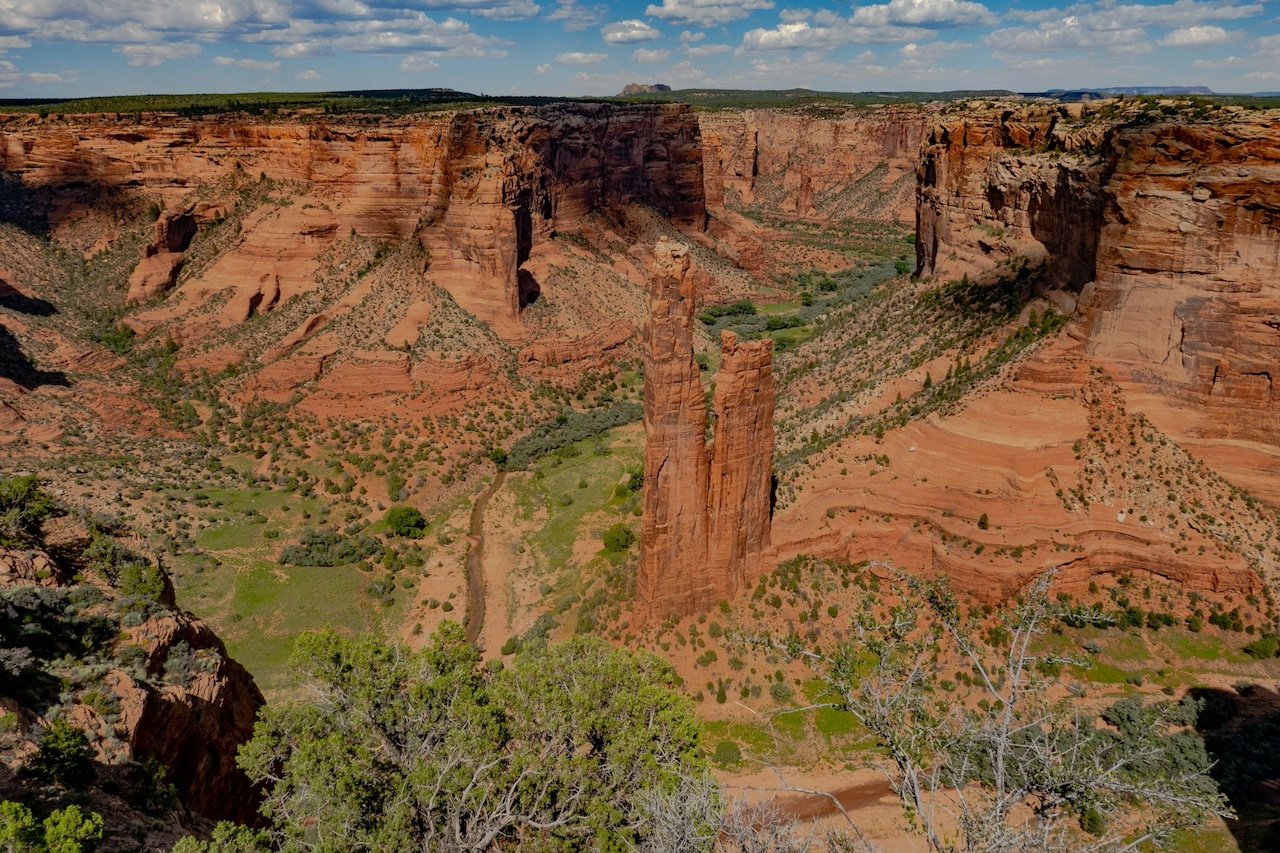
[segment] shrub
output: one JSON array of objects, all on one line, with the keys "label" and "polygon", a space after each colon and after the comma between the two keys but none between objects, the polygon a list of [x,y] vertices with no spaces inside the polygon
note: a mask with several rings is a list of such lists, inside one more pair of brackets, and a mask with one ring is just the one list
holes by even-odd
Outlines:
[{"label": "shrub", "polygon": [[1256,659],[1264,660],[1276,657],[1280,649],[1280,637],[1269,633],[1243,647],[1244,653]]},{"label": "shrub", "polygon": [[42,490],[34,475],[0,480],[0,546],[10,546],[17,543],[30,542],[37,538],[43,521],[54,513],[56,506],[54,498]]},{"label": "shrub", "polygon": [[93,780],[95,773],[92,760],[95,751],[89,746],[87,734],[60,718],[50,725],[41,736],[38,750],[29,757],[20,772],[25,776],[47,784],[54,784],[67,789],[80,789]]},{"label": "shrub", "polygon": [[742,758],[741,748],[735,741],[729,740],[723,740],[718,743],[712,757],[714,762],[722,766],[727,765],[736,764],[740,762]]},{"label": "shrub", "polygon": [[605,531],[602,538],[606,550],[615,553],[625,552],[636,542],[636,534],[623,522],[618,522]]},{"label": "shrub", "polygon": [[411,538],[418,538],[424,533],[427,527],[426,519],[417,508],[403,506],[398,506],[390,509],[385,516],[385,520],[389,529],[396,535]]}]

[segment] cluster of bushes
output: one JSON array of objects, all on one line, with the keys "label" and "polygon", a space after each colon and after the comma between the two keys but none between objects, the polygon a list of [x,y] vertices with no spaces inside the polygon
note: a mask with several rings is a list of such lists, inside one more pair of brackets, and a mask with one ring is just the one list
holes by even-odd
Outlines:
[{"label": "cluster of bushes", "polygon": [[643,406],[637,403],[624,401],[614,403],[604,408],[583,412],[568,408],[551,420],[535,426],[531,432],[514,443],[504,458],[495,453],[491,456],[503,470],[523,470],[530,464],[540,458],[584,439],[595,437],[610,429],[640,420],[643,416]]},{"label": "cluster of bushes", "polygon": [[719,318],[726,317],[752,316],[757,314],[757,307],[748,300],[742,300],[728,305],[712,306],[699,315],[699,320],[709,326],[714,325]]},{"label": "cluster of bushes", "polygon": [[347,536],[332,530],[308,530],[303,533],[299,544],[285,546],[280,553],[279,562],[286,565],[313,566],[323,566],[330,567],[354,563],[382,552],[382,546],[376,539],[363,535]]},{"label": "cluster of bushes", "polygon": [[425,533],[427,526],[426,519],[420,511],[413,507],[397,506],[388,511],[385,518],[388,529],[396,535],[408,538],[418,538]]}]

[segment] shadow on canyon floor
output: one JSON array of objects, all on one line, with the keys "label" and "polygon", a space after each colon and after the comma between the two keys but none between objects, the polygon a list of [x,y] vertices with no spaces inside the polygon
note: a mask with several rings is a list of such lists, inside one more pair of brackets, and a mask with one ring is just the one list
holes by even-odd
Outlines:
[{"label": "shadow on canyon floor", "polygon": [[1239,819],[1225,822],[1243,853],[1280,850],[1280,692],[1242,682],[1235,691],[1212,688],[1194,688],[1190,695],[1205,702],[1196,726],[1214,763],[1211,773],[1237,813]]},{"label": "shadow on canyon floor", "polygon": [[20,342],[7,327],[0,325],[0,379],[7,379],[29,391],[44,386],[52,386],[69,387],[70,383],[62,371],[46,371],[39,369],[23,351]]}]

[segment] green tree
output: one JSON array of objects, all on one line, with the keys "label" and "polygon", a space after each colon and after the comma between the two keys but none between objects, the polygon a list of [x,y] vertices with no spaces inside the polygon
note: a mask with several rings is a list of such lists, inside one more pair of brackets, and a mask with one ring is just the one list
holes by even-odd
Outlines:
[{"label": "green tree", "polygon": [[293,667],[318,698],[315,704],[267,709],[239,760],[252,779],[273,786],[262,811],[272,822],[272,836],[282,850],[320,849],[330,851],[427,849],[483,851],[501,845],[533,850],[628,850],[638,830],[641,791],[672,786],[681,775],[702,770],[692,705],[674,692],[677,677],[668,665],[650,656],[615,650],[598,640],[580,639],[558,646],[530,645],[501,673],[480,666],[480,657],[457,624],[447,621],[418,653],[370,637],[347,641],[328,631],[299,639]]},{"label": "green tree", "polygon": [[93,765],[94,750],[89,745],[86,733],[70,724],[60,717],[48,727],[40,737],[38,750],[29,757],[21,770],[21,774],[40,782],[54,784],[67,789],[80,789],[93,780],[95,773]]},{"label": "green tree", "polygon": [[29,853],[38,849],[42,841],[42,834],[31,811],[20,803],[9,801],[0,801],[0,853]]},{"label": "green tree", "polygon": [[626,552],[636,540],[635,533],[624,522],[619,522],[604,531],[602,538],[605,549],[611,552]]},{"label": "green tree", "polygon": [[386,513],[385,520],[389,529],[396,535],[411,538],[417,538],[425,532],[427,525],[426,519],[418,509],[405,506],[397,506],[392,508]]},{"label": "green tree", "polygon": [[42,522],[56,511],[55,498],[44,492],[34,475],[9,479],[0,479],[0,546],[11,546],[17,544],[30,543],[38,539]]},{"label": "green tree", "polygon": [[103,838],[104,822],[99,814],[91,812],[86,814],[77,806],[72,805],[64,809],[53,812],[44,822],[44,846],[47,853],[93,853]]}]

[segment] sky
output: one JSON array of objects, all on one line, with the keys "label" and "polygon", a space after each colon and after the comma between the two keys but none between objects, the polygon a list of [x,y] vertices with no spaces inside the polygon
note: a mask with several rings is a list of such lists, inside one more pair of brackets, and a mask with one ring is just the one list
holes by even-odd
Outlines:
[{"label": "sky", "polygon": [[611,95],[630,82],[664,83],[675,88],[813,89],[833,91],[999,89],[1020,91],[1101,86],[1204,85],[1221,92],[1280,91],[1280,0],[1179,0],[1141,4],[1102,0],[1067,5],[1049,0],[821,0],[803,5],[767,0],[238,0],[0,0],[0,98],[60,98],[115,94],[334,90],[443,87],[492,95]]}]

